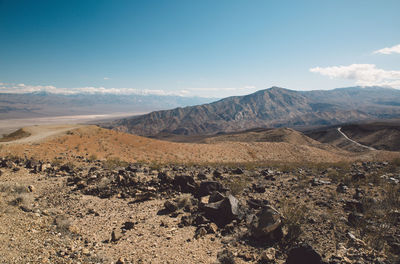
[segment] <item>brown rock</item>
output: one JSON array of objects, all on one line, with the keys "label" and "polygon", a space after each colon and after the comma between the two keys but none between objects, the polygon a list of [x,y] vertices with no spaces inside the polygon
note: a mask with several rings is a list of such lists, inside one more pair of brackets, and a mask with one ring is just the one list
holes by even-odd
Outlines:
[{"label": "brown rock", "polygon": [[112,231],[111,236],[111,240],[112,242],[116,242],[122,238],[122,233],[118,230],[116,229]]}]

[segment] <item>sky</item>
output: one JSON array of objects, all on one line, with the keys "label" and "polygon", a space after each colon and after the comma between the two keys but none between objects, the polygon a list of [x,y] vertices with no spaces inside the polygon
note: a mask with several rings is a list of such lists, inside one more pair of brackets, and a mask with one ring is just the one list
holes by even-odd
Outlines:
[{"label": "sky", "polygon": [[187,96],[218,97],[247,94],[274,86],[297,90],[331,89],[340,87],[381,85],[400,89],[400,0],[303,0],[148,0],[144,1],[126,0],[109,1],[101,0],[47,0],[0,0],[0,92],[21,92],[44,91],[63,93],[90,92],[115,93],[168,94]]}]

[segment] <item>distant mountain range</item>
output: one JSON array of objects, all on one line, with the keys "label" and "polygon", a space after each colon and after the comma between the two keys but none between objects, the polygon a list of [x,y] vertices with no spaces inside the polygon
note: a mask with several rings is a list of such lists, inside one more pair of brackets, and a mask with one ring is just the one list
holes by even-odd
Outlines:
[{"label": "distant mountain range", "polygon": [[128,95],[106,94],[73,94],[69,95],[48,93],[49,92],[36,92],[32,93],[15,94],[7,93],[0,93],[0,119],[21,118],[42,117],[68,115],[99,114],[104,114],[120,112],[133,113],[140,113],[164,109],[194,105],[211,102],[216,99],[193,97],[171,96],[151,95]]},{"label": "distant mountain range", "polygon": [[233,132],[256,128],[287,127],[322,125],[330,125],[363,120],[375,119],[396,118],[400,117],[400,90],[378,87],[354,87],[329,90],[307,91],[295,91],[277,87],[273,87],[268,89],[259,91],[249,95],[229,97],[215,102],[200,105],[153,112],[144,115],[121,119],[101,125],[108,128],[140,135],[158,137],[162,137],[167,134],[180,135],[200,135],[213,134],[221,132]]}]

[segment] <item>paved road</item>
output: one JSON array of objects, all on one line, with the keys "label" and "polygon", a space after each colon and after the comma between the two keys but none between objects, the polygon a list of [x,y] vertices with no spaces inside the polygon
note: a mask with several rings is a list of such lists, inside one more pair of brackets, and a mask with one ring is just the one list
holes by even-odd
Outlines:
[{"label": "paved road", "polygon": [[341,131],[341,127],[338,127],[337,129],[339,133],[349,141],[361,147],[371,150],[376,150],[375,148],[364,145],[357,142],[351,139],[345,134]]}]

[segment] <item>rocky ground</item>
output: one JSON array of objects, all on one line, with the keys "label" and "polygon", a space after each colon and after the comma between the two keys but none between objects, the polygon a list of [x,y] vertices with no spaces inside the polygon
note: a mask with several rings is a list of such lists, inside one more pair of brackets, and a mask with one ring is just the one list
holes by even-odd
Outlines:
[{"label": "rocky ground", "polygon": [[124,162],[118,159],[94,160],[80,155],[69,159],[61,156],[51,162],[13,157],[3,157],[0,162],[0,263],[7,263],[312,263],[399,263],[400,245],[400,162],[364,162],[308,165],[254,166],[161,165]]}]

